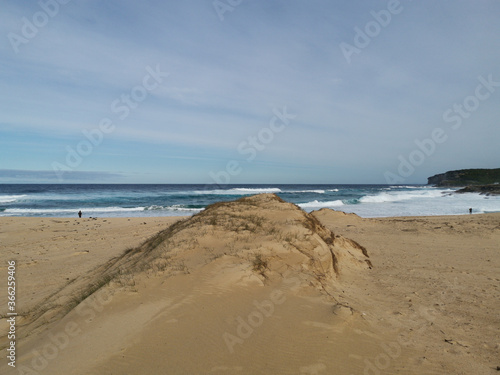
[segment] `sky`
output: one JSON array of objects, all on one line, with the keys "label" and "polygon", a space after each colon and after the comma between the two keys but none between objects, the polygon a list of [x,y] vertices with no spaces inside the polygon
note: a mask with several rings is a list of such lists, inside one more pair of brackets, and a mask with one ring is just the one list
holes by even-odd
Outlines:
[{"label": "sky", "polygon": [[500,2],[496,0],[351,1],[347,0],[230,0],[143,1],[121,0],[55,0],[25,1],[3,0],[0,15],[0,183],[200,183],[237,184],[260,183],[398,184],[427,183],[427,177],[457,168],[500,168]]}]

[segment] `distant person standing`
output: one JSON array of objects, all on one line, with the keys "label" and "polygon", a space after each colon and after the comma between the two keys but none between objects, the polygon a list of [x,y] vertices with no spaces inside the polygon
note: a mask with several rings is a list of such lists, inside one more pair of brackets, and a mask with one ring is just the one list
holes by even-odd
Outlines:
[{"label": "distant person standing", "polygon": [[82,216],[82,212],[81,209],[78,213],[79,218],[83,217]]},{"label": "distant person standing", "polygon": [[469,208],[469,214],[472,214],[472,208]]}]

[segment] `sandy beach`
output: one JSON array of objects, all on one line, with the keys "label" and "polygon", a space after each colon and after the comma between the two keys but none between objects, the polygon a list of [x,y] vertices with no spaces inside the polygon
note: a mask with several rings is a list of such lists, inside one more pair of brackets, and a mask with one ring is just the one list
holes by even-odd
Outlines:
[{"label": "sandy beach", "polygon": [[[6,284],[8,260],[16,260],[16,368],[10,368],[4,354],[0,360],[0,374],[427,374],[495,374],[500,363],[500,274],[500,214],[367,219],[326,208],[309,214],[269,193],[229,203],[214,204],[194,217],[108,218],[85,219],[23,218],[0,218],[0,274]],[[7,294],[0,293],[0,348],[8,348]]]}]

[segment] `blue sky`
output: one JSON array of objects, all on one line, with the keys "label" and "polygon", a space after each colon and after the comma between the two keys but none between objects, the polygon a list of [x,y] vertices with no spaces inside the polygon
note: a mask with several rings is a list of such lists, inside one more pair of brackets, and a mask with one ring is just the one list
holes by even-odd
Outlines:
[{"label": "blue sky", "polygon": [[[162,1],[67,0],[19,1],[3,1],[0,17],[0,183],[100,182],[122,183],[425,183],[428,176],[455,168],[500,168],[500,22],[500,4],[497,0],[443,1],[220,0]],[[284,123],[276,113],[288,113]]]}]

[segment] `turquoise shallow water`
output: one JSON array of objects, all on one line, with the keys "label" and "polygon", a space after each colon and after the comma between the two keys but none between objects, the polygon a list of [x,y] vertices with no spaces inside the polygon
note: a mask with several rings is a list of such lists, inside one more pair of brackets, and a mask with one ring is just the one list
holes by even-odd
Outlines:
[{"label": "turquoise shallow water", "polygon": [[358,214],[363,217],[468,214],[468,209],[473,208],[473,213],[500,212],[500,197],[488,197],[473,193],[467,194],[454,194],[452,189],[435,188],[424,185],[400,186],[376,185],[231,185],[222,187],[214,185],[108,185],[91,184],[71,185],[66,184],[52,185],[36,185],[2,184],[0,188],[0,216],[76,217],[78,211],[82,210],[84,217],[133,217],[191,215],[201,211],[208,205],[216,202],[233,200],[244,196],[262,193],[275,193],[285,200],[296,204],[308,211],[316,210],[324,207]]}]

